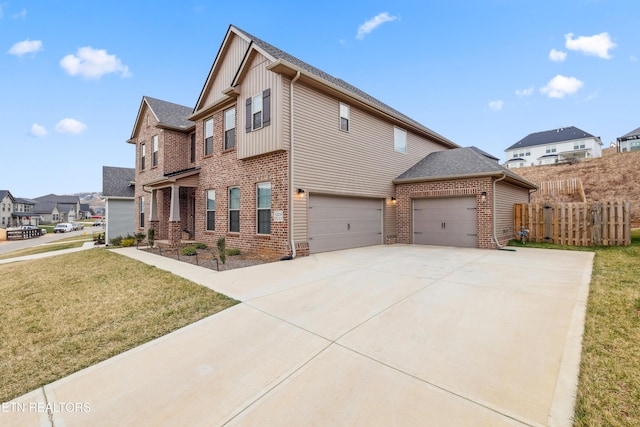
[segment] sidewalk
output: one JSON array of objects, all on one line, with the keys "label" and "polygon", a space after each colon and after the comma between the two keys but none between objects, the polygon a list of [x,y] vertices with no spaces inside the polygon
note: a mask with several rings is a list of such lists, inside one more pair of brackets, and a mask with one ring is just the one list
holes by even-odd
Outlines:
[{"label": "sidewalk", "polygon": [[69,253],[82,251],[87,249],[96,248],[94,242],[85,242],[82,247],[76,248],[53,251],[36,254],[17,257],[5,259],[0,260],[0,264],[5,264],[22,261],[39,259]]}]

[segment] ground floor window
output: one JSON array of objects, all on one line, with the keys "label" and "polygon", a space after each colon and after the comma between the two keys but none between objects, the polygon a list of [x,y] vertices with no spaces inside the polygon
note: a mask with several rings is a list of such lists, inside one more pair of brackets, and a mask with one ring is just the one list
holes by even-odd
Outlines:
[{"label": "ground floor window", "polygon": [[140,197],[140,228],[143,228],[144,226],[144,218],[145,214],[144,203],[144,197]]},{"label": "ground floor window", "polygon": [[271,222],[271,183],[269,182],[257,184],[257,234],[271,234],[270,226]]},{"label": "ground floor window", "polygon": [[211,230],[209,231],[215,230],[215,190],[207,190],[206,218],[206,230]]},{"label": "ground floor window", "polygon": [[240,232],[240,187],[230,187],[229,190],[229,232]]}]

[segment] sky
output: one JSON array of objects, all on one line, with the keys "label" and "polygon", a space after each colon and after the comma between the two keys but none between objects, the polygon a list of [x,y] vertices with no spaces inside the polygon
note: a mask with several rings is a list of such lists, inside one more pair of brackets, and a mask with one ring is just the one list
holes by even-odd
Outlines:
[{"label": "sky", "polygon": [[51,193],[64,194],[102,191],[102,166],[135,167],[134,146],[128,143],[143,95],[192,107],[197,100],[230,23],[336,77],[341,78],[461,146],[476,146],[504,160],[504,150],[529,134],[573,125],[602,139],[605,148],[618,137],[640,127],[640,32],[637,25],[640,2],[633,0],[449,0],[339,1],[307,2],[246,0],[242,3],[196,0],[142,2],[127,0],[42,0],[36,1],[0,0],[0,124],[3,130],[0,140],[0,187],[18,197],[32,198]]}]

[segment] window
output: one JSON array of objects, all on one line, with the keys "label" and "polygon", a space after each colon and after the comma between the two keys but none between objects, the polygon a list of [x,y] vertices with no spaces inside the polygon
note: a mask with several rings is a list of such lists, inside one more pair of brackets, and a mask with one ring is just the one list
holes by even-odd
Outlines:
[{"label": "window", "polygon": [[190,136],[190,162],[193,163],[195,162],[195,149],[196,143],[195,145],[196,140],[195,133],[192,133]]},{"label": "window", "polygon": [[270,125],[270,89],[266,89],[262,93],[246,99],[246,120],[245,127],[247,133]]},{"label": "window", "polygon": [[348,132],[349,130],[350,111],[350,107],[347,105],[340,103],[340,130]]},{"label": "window", "polygon": [[213,137],[214,127],[213,118],[205,119],[204,126],[204,133],[205,141],[204,154],[205,156],[213,154]]},{"label": "window", "polygon": [[406,131],[400,128],[394,127],[394,148],[396,152],[406,153],[407,135]]},{"label": "window", "polygon": [[231,108],[226,110],[224,114],[224,126],[225,134],[224,149],[226,150],[231,149],[235,147],[235,142],[236,112],[235,108]]},{"label": "window", "polygon": [[552,146],[547,146],[546,149],[546,153],[548,154],[557,152],[556,151],[556,146],[554,145]]},{"label": "window", "polygon": [[574,150],[580,149],[584,149],[585,147],[585,142],[575,142],[574,145]]},{"label": "window", "polygon": [[152,138],[152,167],[154,167],[158,165],[158,137],[159,136],[155,135]]},{"label": "window", "polygon": [[139,203],[140,205],[139,210],[140,208],[140,228],[144,228],[144,205],[144,197],[140,197]]},{"label": "window", "polygon": [[268,183],[257,183],[257,234],[271,234],[270,226],[271,220],[271,183],[267,182]]},{"label": "window", "polygon": [[146,148],[146,144],[142,143],[140,147],[141,152],[140,157],[140,169],[143,170],[145,169]]},{"label": "window", "polygon": [[240,232],[240,191],[239,187],[230,187],[229,190],[229,232]]},{"label": "window", "polygon": [[215,230],[215,190],[208,190],[206,195],[207,199],[206,206],[206,230],[212,231]]}]

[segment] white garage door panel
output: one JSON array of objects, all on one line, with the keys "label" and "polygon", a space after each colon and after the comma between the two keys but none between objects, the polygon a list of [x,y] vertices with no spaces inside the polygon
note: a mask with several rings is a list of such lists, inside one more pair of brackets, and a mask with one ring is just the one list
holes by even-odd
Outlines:
[{"label": "white garage door panel", "polygon": [[364,199],[316,195],[310,195],[309,206],[309,236],[310,252],[314,253],[327,251],[382,244],[382,207],[380,199]]},{"label": "white garage door panel", "polygon": [[458,197],[456,198],[428,199],[417,199],[413,201],[413,217],[414,243],[423,244],[471,247],[477,247],[477,210],[475,197]]}]

